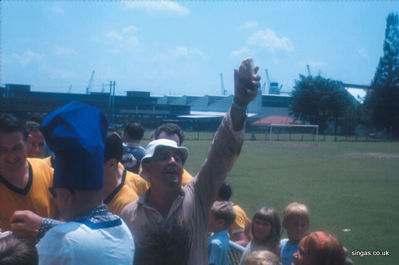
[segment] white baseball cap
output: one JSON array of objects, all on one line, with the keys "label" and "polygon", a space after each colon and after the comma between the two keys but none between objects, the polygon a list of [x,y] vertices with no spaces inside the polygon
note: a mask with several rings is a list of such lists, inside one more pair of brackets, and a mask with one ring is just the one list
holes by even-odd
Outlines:
[{"label": "white baseball cap", "polygon": [[187,158],[189,152],[187,148],[184,146],[178,146],[176,142],[172,140],[166,139],[158,139],[152,141],[147,145],[145,155],[142,159],[141,161],[142,165],[146,160],[150,160],[154,155],[158,148],[163,147],[169,148],[177,150],[181,153],[183,165]]}]

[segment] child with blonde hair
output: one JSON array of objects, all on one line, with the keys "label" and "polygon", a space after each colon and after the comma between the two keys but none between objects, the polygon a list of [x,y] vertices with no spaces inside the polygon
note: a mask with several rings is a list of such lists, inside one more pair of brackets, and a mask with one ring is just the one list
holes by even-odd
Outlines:
[{"label": "child with blonde hair", "polygon": [[251,231],[253,238],[246,247],[240,261],[240,265],[243,265],[245,258],[255,251],[259,251],[266,250],[270,251],[279,257],[280,253],[279,242],[280,244],[281,227],[280,220],[277,213],[274,208],[270,207],[263,207],[255,213],[252,222]]},{"label": "child with blonde hair", "polygon": [[280,252],[281,260],[283,265],[292,265],[294,262],[293,254],[298,250],[298,245],[301,239],[303,238],[309,227],[310,219],[310,213],[306,205],[297,202],[293,202],[286,207],[283,212],[283,228],[287,231],[288,239],[281,240],[280,245]]},{"label": "child with blonde hair", "polygon": [[244,265],[281,265],[280,258],[276,255],[269,251],[266,250],[262,251],[255,251],[245,258]]}]

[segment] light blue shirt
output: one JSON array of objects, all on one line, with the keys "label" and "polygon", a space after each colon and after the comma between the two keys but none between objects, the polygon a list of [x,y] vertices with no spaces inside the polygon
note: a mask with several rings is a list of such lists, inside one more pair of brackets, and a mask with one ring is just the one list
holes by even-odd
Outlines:
[{"label": "light blue shirt", "polygon": [[39,265],[70,265],[74,264],[95,265],[120,265],[133,264],[134,252],[135,248],[133,238],[126,224],[118,217],[109,213],[105,206],[101,206],[96,208],[103,212],[103,214],[91,216],[82,222],[82,219],[57,225],[50,229],[40,241],[37,245],[39,256]]},{"label": "light blue shirt", "polygon": [[208,239],[208,246],[209,264],[222,265],[229,265],[228,253],[229,249],[229,241],[230,237],[228,232],[227,229],[226,229],[219,232],[215,233],[210,237]]},{"label": "light blue shirt", "polygon": [[292,265],[294,262],[293,254],[298,251],[298,243],[289,244],[289,240],[287,239],[283,239],[285,240],[281,240],[280,245],[280,253],[282,264],[283,265]]}]

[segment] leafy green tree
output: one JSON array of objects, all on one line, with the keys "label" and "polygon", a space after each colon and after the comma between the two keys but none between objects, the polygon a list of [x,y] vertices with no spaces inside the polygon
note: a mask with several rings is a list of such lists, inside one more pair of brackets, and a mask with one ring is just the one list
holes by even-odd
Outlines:
[{"label": "leafy green tree", "polygon": [[399,26],[398,15],[392,13],[387,16],[387,24],[385,34],[385,39],[383,47],[384,54],[380,59],[374,78],[371,85],[371,90],[367,97],[366,97],[364,113],[368,116],[372,125],[379,130],[385,130],[390,133],[395,138],[399,138]]},{"label": "leafy green tree", "polygon": [[346,90],[343,86],[342,82],[324,78],[319,75],[315,77],[300,75],[298,80],[295,81],[295,85],[292,94],[293,98],[290,107],[291,112],[294,114],[295,118],[313,124],[318,124],[321,132],[326,130],[330,124],[333,124],[335,134],[340,126],[344,130],[349,130],[354,131],[354,126],[351,130],[350,128],[348,120],[353,118],[356,107],[356,101]]}]

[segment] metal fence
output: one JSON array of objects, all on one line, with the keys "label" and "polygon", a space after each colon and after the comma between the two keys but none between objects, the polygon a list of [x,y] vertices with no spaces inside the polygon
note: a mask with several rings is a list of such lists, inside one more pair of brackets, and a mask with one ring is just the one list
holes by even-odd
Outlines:
[{"label": "metal fence", "polygon": [[[281,142],[315,142],[313,143],[322,142],[378,142],[391,141],[388,139],[383,137],[367,136],[348,136],[342,135],[320,134],[319,135],[308,133],[294,133],[280,132],[275,131],[271,136],[269,131],[255,131],[247,130],[245,136],[245,141],[258,141]],[[185,141],[210,141],[213,139],[215,132],[203,131],[184,131]],[[149,141],[151,137],[153,131],[151,130],[145,132],[143,139],[145,141]]]}]

